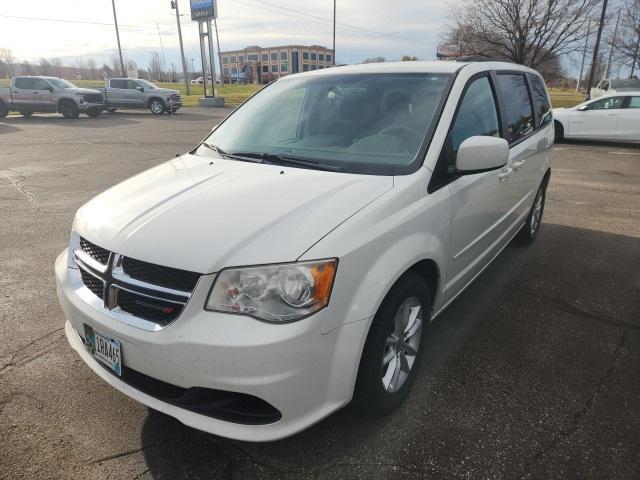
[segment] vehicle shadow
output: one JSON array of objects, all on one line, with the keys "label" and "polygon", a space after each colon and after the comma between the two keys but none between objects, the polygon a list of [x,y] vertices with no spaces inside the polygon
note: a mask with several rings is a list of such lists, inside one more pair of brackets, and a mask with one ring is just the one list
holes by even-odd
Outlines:
[{"label": "vehicle shadow", "polygon": [[56,114],[35,114],[29,117],[17,116],[9,116],[3,120],[6,124],[15,126],[18,125],[24,126],[33,125],[53,125],[68,128],[107,128],[125,125],[131,125],[141,123],[134,119],[125,117],[121,118],[111,118],[103,114],[95,118],[90,118],[83,115],[75,119],[66,119],[60,115]]},{"label": "vehicle shadow", "polygon": [[595,146],[625,148],[630,148],[640,150],[640,144],[638,143],[620,142],[606,141],[575,139],[564,139],[559,142],[556,141],[555,144],[560,145],[574,145]]},{"label": "vehicle shadow", "polygon": [[4,120],[0,120],[0,134],[13,133],[19,131],[21,131],[21,129],[17,127],[7,123]]},{"label": "vehicle shadow", "polygon": [[[156,479],[189,478],[355,478],[424,477],[451,478],[483,477],[522,478],[525,466],[534,478],[543,477],[554,466],[537,453],[572,423],[582,404],[589,405],[594,383],[598,384],[619,348],[621,332],[640,330],[640,306],[637,299],[640,283],[637,273],[640,238],[618,235],[545,223],[537,242],[529,247],[510,245],[429,328],[422,366],[408,400],[397,411],[379,420],[361,419],[348,407],[295,436],[275,442],[254,443],[229,440],[194,430],[163,414],[150,412],[141,430],[141,444],[149,474]],[[640,393],[640,384],[626,381],[619,384],[612,380],[606,390],[600,391],[595,415],[601,415],[608,429],[625,428],[635,431],[640,427],[640,404],[626,402],[623,408],[612,408],[608,395],[635,399]],[[564,442],[555,445],[557,461],[565,465],[581,455],[580,443]],[[600,471],[598,465],[609,465],[607,448],[624,448],[615,444],[603,447],[602,453],[591,450],[589,464],[581,473]],[[601,444],[599,425],[582,424],[585,445]],[[627,365],[631,376],[640,374],[640,353],[629,346]],[[624,445],[628,452],[640,451],[640,440],[635,435],[635,445]],[[578,465],[571,465],[578,478],[582,476]],[[617,369],[624,370],[625,363],[620,359]],[[628,462],[633,465],[635,460],[630,452]]]},{"label": "vehicle shadow", "polygon": [[[206,121],[212,119],[218,119],[225,118],[234,109],[228,108],[197,109],[199,110],[193,112],[194,108],[188,107],[186,109],[182,109],[173,114],[173,118],[178,121]],[[106,117],[121,118],[138,118],[142,115],[146,115],[156,120],[171,120],[172,116],[171,114],[165,113],[161,115],[153,115],[145,110],[131,110],[123,109],[112,113],[104,112],[102,115]]]}]

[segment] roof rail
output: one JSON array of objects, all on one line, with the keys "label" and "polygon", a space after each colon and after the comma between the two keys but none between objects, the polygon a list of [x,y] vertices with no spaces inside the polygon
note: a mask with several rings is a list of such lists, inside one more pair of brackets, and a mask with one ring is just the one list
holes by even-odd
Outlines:
[{"label": "roof rail", "polygon": [[503,59],[494,58],[483,55],[467,55],[465,56],[457,57],[456,61],[461,62],[487,62],[491,61],[512,63],[511,61]]}]

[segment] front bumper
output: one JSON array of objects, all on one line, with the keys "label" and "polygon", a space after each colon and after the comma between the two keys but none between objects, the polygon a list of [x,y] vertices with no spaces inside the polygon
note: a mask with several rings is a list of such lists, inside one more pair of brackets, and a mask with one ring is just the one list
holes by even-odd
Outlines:
[{"label": "front bumper", "polygon": [[[118,321],[105,310],[98,309],[83,300],[85,287],[74,282],[74,271],[67,266],[67,251],[58,256],[55,267],[59,298],[67,319],[65,331],[70,344],[87,364],[105,381],[128,396],[152,408],[173,416],[186,425],[218,435],[245,441],[266,441],[279,439],[301,431],[349,402],[353,393],[358,364],[368,325],[366,321],[351,323],[322,335],[322,326],[326,310],[298,322],[281,325],[268,324],[248,317],[204,311],[203,307],[214,276],[203,276],[181,316],[172,324],[156,332],[145,331]],[[164,401],[135,388],[110,372],[86,352],[80,336],[85,323],[121,340],[123,366],[160,381],[182,388],[198,387],[254,396],[275,407],[281,414],[279,420],[262,425],[236,423],[193,412]]]},{"label": "front bumper", "polygon": [[103,111],[105,108],[105,104],[102,102],[97,103],[87,102],[79,102],[81,103],[77,103],[79,111],[85,113],[83,112],[98,110]]}]

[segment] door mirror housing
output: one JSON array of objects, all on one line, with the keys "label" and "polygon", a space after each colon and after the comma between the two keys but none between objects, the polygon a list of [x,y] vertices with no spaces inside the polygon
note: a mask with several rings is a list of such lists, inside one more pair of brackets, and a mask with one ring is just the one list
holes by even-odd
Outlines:
[{"label": "door mirror housing", "polygon": [[45,89],[46,90],[52,93],[54,90],[52,86],[46,86]]},{"label": "door mirror housing", "polygon": [[497,169],[503,167],[508,163],[509,153],[509,147],[507,141],[501,138],[486,136],[473,136],[463,141],[458,150],[455,164],[457,173],[462,175],[478,173]]},{"label": "door mirror housing", "polygon": [[578,107],[575,109],[578,111],[583,111],[588,110],[589,106],[587,105],[582,105]]}]

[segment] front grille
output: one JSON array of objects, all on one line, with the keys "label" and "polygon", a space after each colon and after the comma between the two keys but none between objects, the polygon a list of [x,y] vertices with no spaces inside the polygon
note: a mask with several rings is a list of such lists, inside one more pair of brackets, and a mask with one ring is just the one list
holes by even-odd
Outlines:
[{"label": "front grille", "polygon": [[180,102],[181,100],[181,96],[178,94],[173,94],[169,96],[172,101]]},{"label": "front grille", "polygon": [[163,287],[186,292],[191,292],[195,287],[200,275],[197,273],[158,265],[126,257],[123,259],[122,266],[124,272],[133,278],[139,280]]},{"label": "front grille", "polygon": [[86,102],[91,103],[99,103],[103,102],[103,98],[102,94],[96,93],[91,93],[87,94],[84,94],[84,98]]},{"label": "front grille", "polygon": [[[95,295],[103,301],[103,308],[114,312],[112,316],[126,322],[130,321],[128,316],[116,313],[121,312],[152,322],[153,326],[136,322],[131,324],[151,330],[166,326],[179,317],[189,299],[200,277],[198,273],[158,265],[126,257],[109,251],[82,238],[80,238],[80,249],[103,266],[98,272],[99,267],[84,260],[87,256],[75,255],[83,284]],[[104,293],[108,288],[108,296]]]},{"label": "front grille", "polygon": [[178,317],[182,311],[183,305],[172,302],[144,296],[139,294],[130,292],[126,290],[119,290],[118,293],[117,303],[120,309],[130,314],[153,322],[161,326],[166,326]]},{"label": "front grille", "polygon": [[107,250],[94,244],[83,238],[80,238],[80,246],[82,250],[90,256],[101,264],[106,265],[108,262],[110,252]]},{"label": "front grille", "polygon": [[85,286],[93,293],[99,298],[103,298],[104,285],[103,281],[97,278],[90,273],[84,270],[85,269],[80,269],[82,280]]}]

